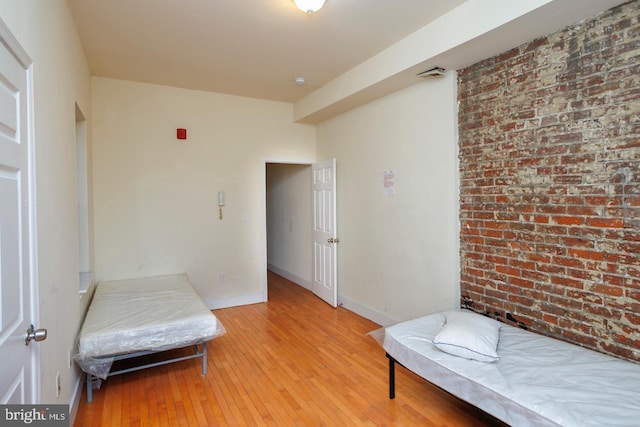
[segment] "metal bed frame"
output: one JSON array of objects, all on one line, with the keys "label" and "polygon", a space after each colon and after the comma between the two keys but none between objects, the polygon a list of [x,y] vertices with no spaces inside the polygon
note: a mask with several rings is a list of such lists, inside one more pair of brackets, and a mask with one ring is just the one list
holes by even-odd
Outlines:
[{"label": "metal bed frame", "polygon": [[403,366],[398,362],[387,352],[384,353],[389,360],[389,399],[394,399],[395,397],[395,364],[397,363],[401,365],[399,366]]},{"label": "metal bed frame", "polygon": [[[144,351],[112,356],[114,361],[124,360],[152,354],[156,354],[164,352],[193,346],[194,353],[187,355],[168,359],[118,370],[108,373],[107,377],[118,375],[167,364],[195,358],[202,357],[202,375],[207,375],[207,342],[203,341],[194,344],[182,347],[176,347],[172,349],[167,349],[160,351]],[[99,380],[99,378],[90,373],[86,373],[87,399],[87,403],[91,403],[93,395],[93,382]]]}]

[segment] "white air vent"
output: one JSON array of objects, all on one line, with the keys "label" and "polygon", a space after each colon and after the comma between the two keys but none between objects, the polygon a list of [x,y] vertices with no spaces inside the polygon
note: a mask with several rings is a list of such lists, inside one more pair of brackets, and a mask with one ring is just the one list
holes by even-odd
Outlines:
[{"label": "white air vent", "polygon": [[426,78],[427,77],[439,77],[444,75],[445,71],[445,69],[440,67],[435,67],[428,70],[418,73],[417,76],[420,77]]}]

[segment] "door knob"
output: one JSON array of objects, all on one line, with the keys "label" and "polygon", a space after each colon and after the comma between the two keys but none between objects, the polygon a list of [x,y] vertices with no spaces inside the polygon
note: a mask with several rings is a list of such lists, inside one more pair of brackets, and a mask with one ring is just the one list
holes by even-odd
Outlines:
[{"label": "door knob", "polygon": [[26,332],[25,345],[29,345],[30,341],[34,340],[37,341],[42,341],[46,339],[47,337],[47,330],[45,329],[40,329],[34,330],[34,326],[35,325],[31,324],[29,330],[28,328]]},{"label": "door knob", "polygon": [[340,241],[340,239],[338,238],[331,238],[327,239],[327,242],[330,243],[339,243]]}]

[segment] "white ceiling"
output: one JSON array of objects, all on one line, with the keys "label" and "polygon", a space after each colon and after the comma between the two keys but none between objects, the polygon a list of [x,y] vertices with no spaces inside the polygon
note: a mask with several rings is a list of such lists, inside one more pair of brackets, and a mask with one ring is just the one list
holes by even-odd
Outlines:
[{"label": "white ceiling", "polygon": [[[312,16],[299,11],[292,0],[67,0],[89,63],[92,75],[294,103],[294,119],[301,122],[316,123],[355,106],[418,81],[416,73],[435,65],[455,70],[552,32],[621,3],[626,0],[327,0],[323,9]],[[377,75],[377,81],[366,83],[366,78],[353,85],[353,75]],[[307,85],[299,86],[293,82],[296,77],[306,77]],[[381,76],[381,68],[385,68],[390,76]]]},{"label": "white ceiling", "polygon": [[[294,102],[464,2],[464,0],[327,0],[323,9],[310,16],[298,10],[292,0],[68,0],[90,67],[92,75],[289,102]],[[302,87],[294,84],[295,77],[305,77],[308,83]]]}]

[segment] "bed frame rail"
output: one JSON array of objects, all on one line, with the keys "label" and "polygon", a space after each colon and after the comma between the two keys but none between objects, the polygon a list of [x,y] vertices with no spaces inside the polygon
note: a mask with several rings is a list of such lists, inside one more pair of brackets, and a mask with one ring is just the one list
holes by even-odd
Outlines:
[{"label": "bed frame rail", "polygon": [[[194,353],[184,356],[172,358],[119,370],[108,373],[107,377],[118,375],[167,364],[195,358],[202,357],[202,375],[207,375],[207,349],[206,342],[203,342],[193,345]],[[87,403],[92,403],[92,398],[93,382],[99,378],[87,372],[86,376],[87,396]],[[147,351],[119,355],[114,357],[114,361],[124,360],[157,353],[159,352]]]}]

